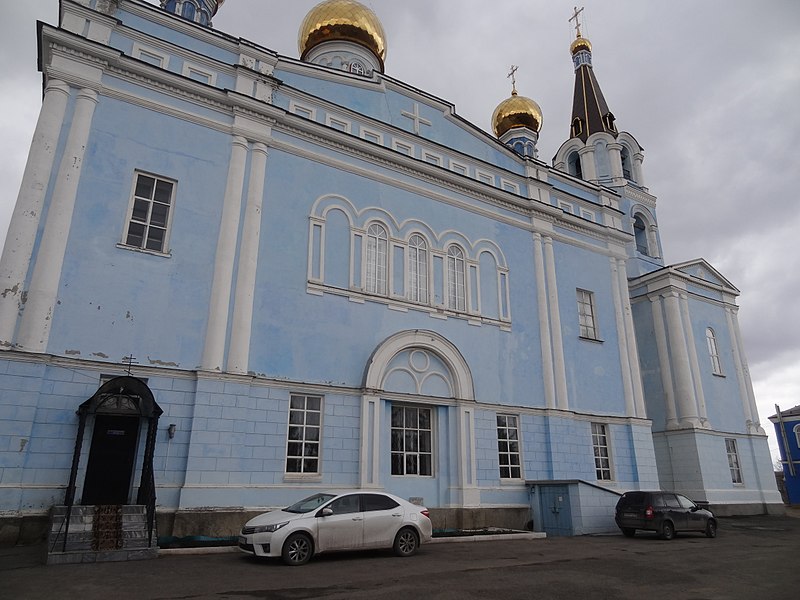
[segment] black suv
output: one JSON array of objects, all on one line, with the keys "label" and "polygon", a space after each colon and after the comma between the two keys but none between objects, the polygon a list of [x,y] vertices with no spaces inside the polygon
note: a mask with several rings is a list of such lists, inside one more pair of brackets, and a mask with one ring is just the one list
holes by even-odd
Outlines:
[{"label": "black suv", "polygon": [[672,539],[678,531],[693,531],[702,532],[711,539],[716,536],[717,522],[712,512],[706,508],[700,506],[682,495],[670,492],[638,491],[630,491],[622,495],[616,506],[615,521],[625,536],[633,537],[637,529],[657,532],[665,540]]}]

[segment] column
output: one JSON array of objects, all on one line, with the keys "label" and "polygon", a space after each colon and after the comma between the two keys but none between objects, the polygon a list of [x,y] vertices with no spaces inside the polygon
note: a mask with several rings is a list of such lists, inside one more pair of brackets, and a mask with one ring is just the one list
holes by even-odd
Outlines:
[{"label": "column", "polygon": [[247,139],[236,135],[232,142],[232,148],[214,267],[214,271],[210,301],[208,323],[201,367],[206,370],[222,370],[224,359],[232,280],[239,226],[244,179],[248,148]]},{"label": "column", "polygon": [[84,88],[78,91],[71,125],[49,206],[44,230],[36,259],[19,330],[17,345],[22,349],[37,352],[46,352],[66,247],[70,231],[74,207],[93,116],[98,100],[98,94],[93,90]]},{"label": "column", "polygon": [[645,188],[645,181],[644,183],[642,164],[643,164],[644,156],[642,152],[638,152],[633,155],[633,168],[635,180],[638,185]]},{"label": "column", "polygon": [[625,328],[624,311],[622,303],[618,272],[618,266],[616,258],[612,257],[610,259],[612,297],[615,311],[615,319],[618,342],[618,349],[620,360],[626,416],[636,416],[636,409],[634,401],[633,386],[631,378],[631,372],[630,357],[628,351],[628,344],[627,333]]},{"label": "column", "polygon": [[678,422],[673,383],[673,376],[669,356],[666,330],[664,324],[662,297],[650,298],[653,317],[655,339],[656,343],[659,361],[659,367],[665,399],[666,429],[673,429],[678,426]]},{"label": "column", "polygon": [[617,259],[617,270],[623,315],[623,322],[626,333],[628,358],[630,367],[634,404],[637,417],[647,418],[639,359],[638,346],[632,312],[625,260]]},{"label": "column", "polygon": [[675,380],[675,388],[676,400],[679,411],[680,424],[694,426],[699,424],[694,396],[694,388],[689,357],[681,315],[678,294],[674,292],[670,292],[665,295],[665,303],[667,327],[671,351],[670,356],[670,361]]},{"label": "column", "polygon": [[693,331],[692,322],[689,311],[688,298],[686,294],[680,294],[680,304],[689,355],[691,371],[694,382],[695,398],[701,425],[707,426],[707,413],[702,382],[702,378]]},{"label": "column", "polygon": [[252,322],[261,227],[264,186],[268,149],[263,143],[257,143],[253,146],[246,207],[240,248],[235,292],[230,345],[227,364],[229,372],[244,374],[248,373],[249,356],[252,328]]},{"label": "column", "polygon": [[608,152],[612,178],[619,180],[623,179],[622,160],[621,152],[623,148],[622,144],[618,143],[611,143],[606,146]]},{"label": "column", "polygon": [[552,238],[544,236],[545,267],[551,326],[552,343],[554,359],[554,372],[557,408],[564,410],[569,410],[561,325],[554,254]]},{"label": "column", "polygon": [[542,359],[543,381],[546,404],[547,408],[555,408],[556,402],[553,363],[550,326],[548,314],[548,307],[544,260],[541,234],[534,233],[534,251],[536,287],[538,310],[538,317],[540,329],[540,342]]},{"label": "column", "polygon": [[749,405],[753,423],[753,430],[758,433],[765,433],[760,423],[760,418],[754,395],[752,383],[747,362],[740,328],[738,320],[738,308],[731,308],[729,320],[733,329],[733,334],[732,339],[734,343],[734,347],[738,356],[737,362],[741,367],[742,376],[744,380],[744,390],[747,396],[747,404]]},{"label": "column", "polygon": [[69,86],[61,80],[52,80],[47,83],[43,103],[32,142],[18,197],[10,223],[0,264],[0,348],[12,345],[25,280],[27,275],[46,194],[55,160],[55,152],[59,139],[69,97]]},{"label": "column", "polygon": [[584,180],[592,182],[597,182],[597,170],[595,160],[595,149],[593,145],[588,145],[578,150],[578,153],[580,158],[583,177]]}]

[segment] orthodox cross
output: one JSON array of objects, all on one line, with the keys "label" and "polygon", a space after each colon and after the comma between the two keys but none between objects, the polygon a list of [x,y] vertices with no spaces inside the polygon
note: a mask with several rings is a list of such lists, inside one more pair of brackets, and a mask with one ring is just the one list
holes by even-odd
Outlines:
[{"label": "orthodox cross", "polygon": [[517,95],[515,74],[519,67],[512,64],[509,74],[508,73],[507,78],[511,78],[512,82],[512,95]]},{"label": "orthodox cross", "polygon": [[420,124],[431,126],[432,122],[420,116],[419,111],[419,104],[415,102],[414,105],[414,109],[413,113],[406,111],[401,111],[401,115],[410,119],[414,122],[414,133],[418,135],[420,134]]},{"label": "orthodox cross", "polygon": [[581,33],[580,14],[585,9],[582,6],[579,10],[576,5],[574,8],[574,12],[573,16],[569,20],[569,22],[575,20],[575,25],[577,36],[575,37],[581,37]]},{"label": "orthodox cross", "polygon": [[127,364],[127,373],[130,377],[131,375],[131,369],[133,364],[138,362],[136,358],[132,356],[132,353],[131,355],[123,357],[122,361],[124,365],[126,362]]}]

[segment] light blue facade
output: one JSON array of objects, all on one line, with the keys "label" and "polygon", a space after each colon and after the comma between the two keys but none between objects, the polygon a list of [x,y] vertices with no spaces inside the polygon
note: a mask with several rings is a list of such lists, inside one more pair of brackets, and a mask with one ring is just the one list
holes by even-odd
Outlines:
[{"label": "light blue facade", "polygon": [[[130,372],[146,381],[162,411],[153,466],[160,514],[271,508],[321,489],[381,488],[446,512],[513,508],[542,528],[536,494],[553,484],[568,492],[574,534],[607,530],[618,492],[671,485],[713,502],[765,506],[773,502],[762,472],[769,453],[754,408],[735,317],[735,290],[707,265],[662,266],[653,198],[641,182],[618,177],[609,139],[594,140],[597,178],[578,179],[564,167],[578,139],[565,143],[551,166],[515,152],[457,116],[452,105],[376,72],[366,77],[302,62],[202,27],[177,26],[180,18],[138,0],[80,3],[64,0],[61,27],[42,27],[42,62],[47,91],[30,159],[46,177],[27,172],[0,268],[6,290],[0,303],[0,516],[38,514],[63,501],[78,429],[76,408],[108,378]],[[132,241],[141,182],[153,177],[171,190],[163,248],[139,248]],[[291,470],[294,401],[308,397],[321,399],[319,438],[310,440],[315,468]],[[717,463],[726,461],[724,436],[737,438],[746,481],[737,487],[717,478]],[[77,502],[93,442],[91,417],[79,456]],[[723,374],[709,372],[706,329],[715,331]],[[135,497],[143,460],[145,428],[140,427],[129,497]],[[637,252],[634,220],[648,220],[649,252]],[[415,427],[396,423],[398,406],[422,415]],[[687,462],[677,466],[667,448],[678,439]],[[581,298],[591,298],[591,329],[579,315]],[[63,48],[98,54],[89,67]],[[703,462],[703,476],[690,482],[680,473]],[[641,149],[629,134],[618,139],[633,155]],[[677,309],[660,295],[665,288],[678,290]],[[514,460],[519,468],[504,474],[502,460]],[[499,415],[513,425],[501,431]],[[148,212],[150,231],[160,226]]]}]

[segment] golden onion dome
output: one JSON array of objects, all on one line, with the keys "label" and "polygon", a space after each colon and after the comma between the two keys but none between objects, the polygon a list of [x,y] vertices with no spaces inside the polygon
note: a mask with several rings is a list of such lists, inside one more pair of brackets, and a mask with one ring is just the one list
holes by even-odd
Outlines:
[{"label": "golden onion dome", "polygon": [[589,40],[579,35],[572,43],[570,47],[570,51],[572,55],[576,54],[579,50],[585,50],[591,53],[592,46]]},{"label": "golden onion dome", "polygon": [[386,55],[386,37],[382,26],[374,12],[367,7],[354,0],[326,0],[315,7],[307,14],[299,30],[298,46],[302,60],[311,49],[323,42],[335,40],[343,40],[356,43],[370,50],[379,60],[382,66]]},{"label": "golden onion dome", "polygon": [[500,103],[495,110],[492,117],[493,129],[498,138],[513,128],[525,127],[538,133],[541,129],[543,122],[542,112],[538,104],[530,98],[519,96],[514,90],[511,97]]}]

